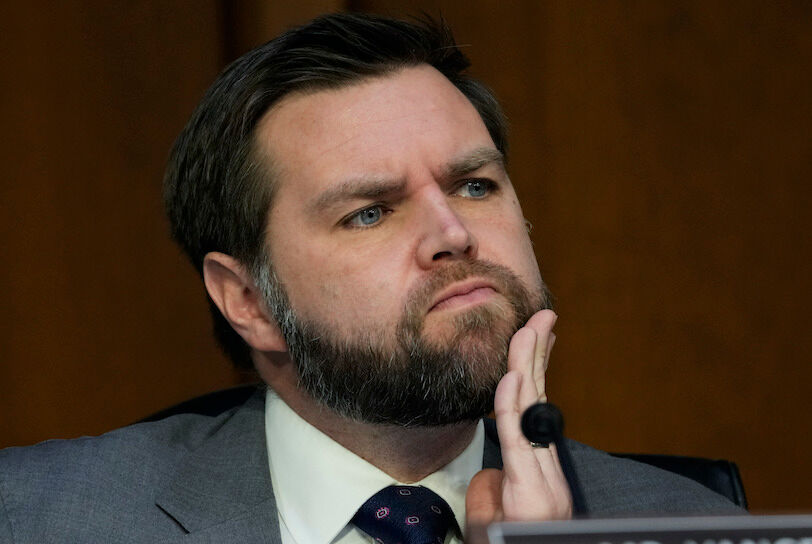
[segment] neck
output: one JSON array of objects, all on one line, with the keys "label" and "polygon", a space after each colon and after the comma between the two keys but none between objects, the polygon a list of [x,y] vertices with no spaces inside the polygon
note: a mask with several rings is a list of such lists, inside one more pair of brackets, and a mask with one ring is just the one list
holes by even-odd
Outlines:
[{"label": "neck", "polygon": [[468,422],[436,427],[404,427],[393,425],[372,424],[348,419],[319,404],[306,393],[300,390],[290,378],[284,379],[276,371],[271,375],[261,372],[265,380],[282,400],[302,418],[338,443],[400,482],[412,483],[420,480],[451,462],[472,442],[477,422]]}]

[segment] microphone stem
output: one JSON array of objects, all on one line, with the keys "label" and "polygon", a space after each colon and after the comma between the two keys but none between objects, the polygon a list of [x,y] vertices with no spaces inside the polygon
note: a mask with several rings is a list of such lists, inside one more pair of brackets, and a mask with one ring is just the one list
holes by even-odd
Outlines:
[{"label": "microphone stem", "polygon": [[570,454],[563,437],[556,441],[556,448],[565,478],[569,484],[573,505],[573,517],[582,516],[587,513],[583,494],[579,480],[574,470]]}]

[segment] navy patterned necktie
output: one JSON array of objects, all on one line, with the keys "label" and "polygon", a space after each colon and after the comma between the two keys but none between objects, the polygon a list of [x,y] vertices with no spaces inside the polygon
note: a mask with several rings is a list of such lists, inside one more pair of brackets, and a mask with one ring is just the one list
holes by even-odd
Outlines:
[{"label": "navy patterned necktie", "polygon": [[423,486],[389,486],[376,493],[361,506],[352,520],[357,527],[372,537],[380,544],[443,544],[449,528],[457,526],[454,515],[447,503],[437,494]]}]

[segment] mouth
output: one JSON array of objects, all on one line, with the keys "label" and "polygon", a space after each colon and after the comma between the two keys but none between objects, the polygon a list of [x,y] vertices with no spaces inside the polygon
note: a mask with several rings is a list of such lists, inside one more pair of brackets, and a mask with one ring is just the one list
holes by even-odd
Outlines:
[{"label": "mouth", "polygon": [[485,302],[497,293],[492,283],[481,279],[476,279],[455,284],[442,291],[436,298],[427,313],[443,310],[452,309],[475,305]]}]

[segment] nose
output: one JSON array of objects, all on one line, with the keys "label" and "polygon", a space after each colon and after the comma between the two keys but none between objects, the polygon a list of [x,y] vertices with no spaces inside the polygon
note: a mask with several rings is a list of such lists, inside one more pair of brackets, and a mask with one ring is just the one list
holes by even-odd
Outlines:
[{"label": "nose", "polygon": [[478,243],[476,238],[463,221],[451,207],[447,196],[440,191],[434,194],[427,195],[424,202],[424,213],[420,215],[418,227],[421,231],[417,249],[417,259],[420,266],[427,269],[436,266],[446,260],[475,258],[478,250]]}]

